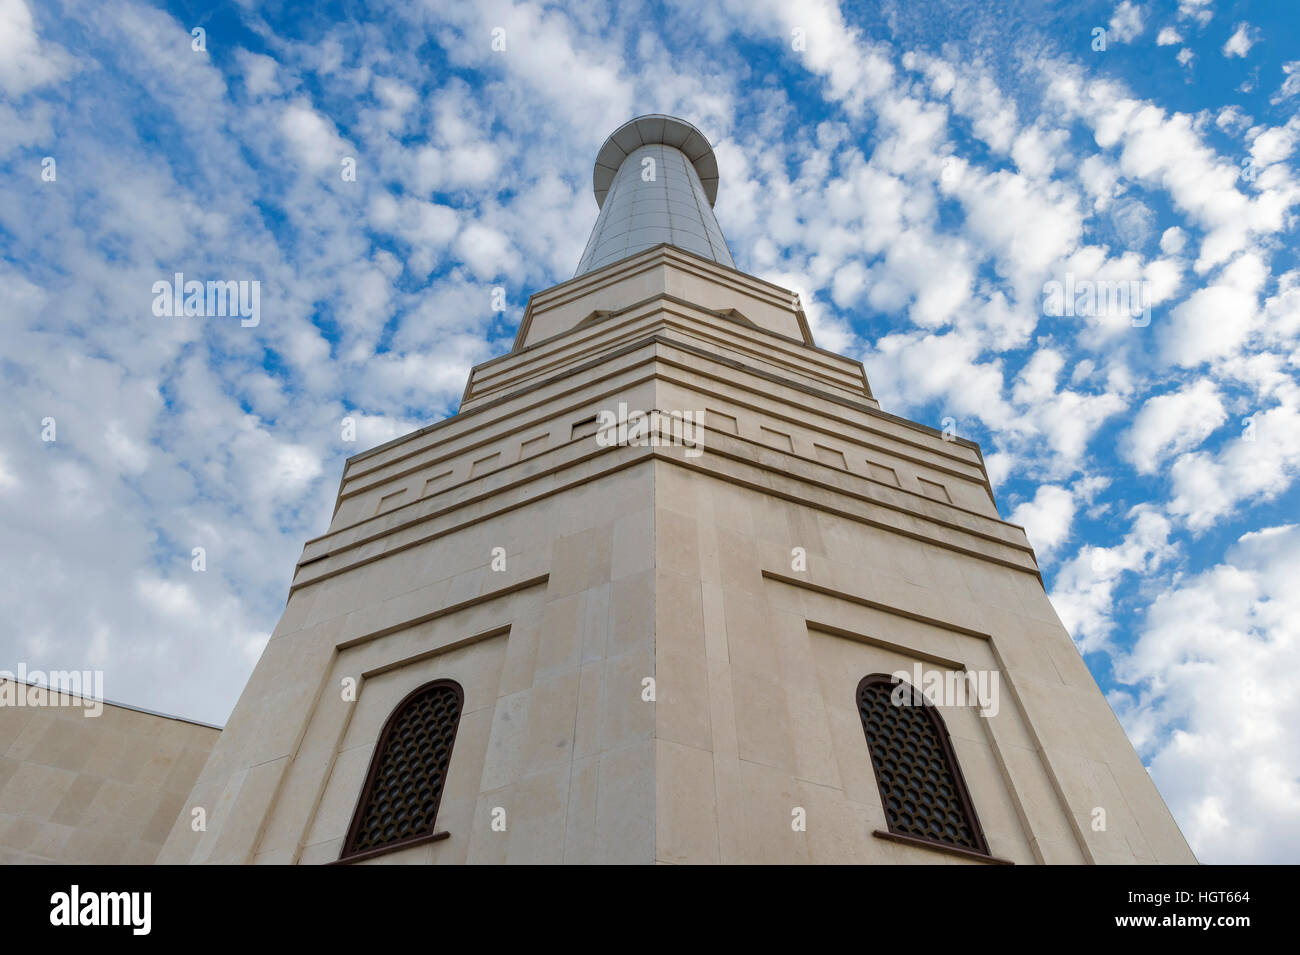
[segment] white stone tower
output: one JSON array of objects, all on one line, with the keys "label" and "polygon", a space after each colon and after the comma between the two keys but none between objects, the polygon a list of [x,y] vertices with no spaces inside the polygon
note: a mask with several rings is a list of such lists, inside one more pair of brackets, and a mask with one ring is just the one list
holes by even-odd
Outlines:
[{"label": "white stone tower", "polygon": [[[162,851],[159,862],[286,863],[738,863],[1190,863],[1196,860],[1046,597],[1025,531],[999,518],[978,446],[879,410],[860,363],[817,348],[793,293],[736,269],[712,211],[719,176],[710,143],[690,124],[665,116],[645,116],[616,130],[599,154],[593,179],[601,212],[574,278],[531,296],[512,352],[473,368],[457,415],[348,460],[330,528],[305,546],[282,619]],[[193,808],[205,810],[206,831],[192,831]]]}]

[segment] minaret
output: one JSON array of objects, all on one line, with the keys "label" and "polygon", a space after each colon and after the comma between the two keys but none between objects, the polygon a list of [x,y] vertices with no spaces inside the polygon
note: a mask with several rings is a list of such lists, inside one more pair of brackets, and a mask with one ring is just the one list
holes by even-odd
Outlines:
[{"label": "minaret", "polygon": [[160,862],[321,864],[420,863],[1194,863],[1193,855],[1047,598],[1025,531],[999,517],[978,445],[881,411],[859,362],[818,348],[792,292],[736,269],[711,209],[720,184],[710,143],[688,122],[656,114],[624,124],[601,148],[593,180],[600,212],[575,277],[531,296],[511,352],[472,368],[458,414],[348,459],[329,528],[304,546],[282,618],[162,851]]},{"label": "minaret", "polygon": [[664,242],[734,269],[734,263],[712,210],[718,189],[718,164],[708,141],[693,125],[672,117],[653,114],[630,121],[615,131],[603,144],[594,167],[593,186],[600,213],[575,274],[579,276]]}]

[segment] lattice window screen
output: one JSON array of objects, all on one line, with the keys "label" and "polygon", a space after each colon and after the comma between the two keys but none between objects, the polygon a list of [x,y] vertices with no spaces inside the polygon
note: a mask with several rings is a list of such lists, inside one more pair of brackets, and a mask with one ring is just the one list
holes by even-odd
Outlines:
[{"label": "lattice window screen", "polygon": [[[858,689],[859,710],[890,831],[985,853],[988,851],[946,732],[936,708],[916,689],[882,674],[864,678]],[[899,696],[908,705],[896,705],[892,695],[901,685]]]},{"label": "lattice window screen", "polygon": [[418,688],[399,704],[383,728],[341,858],[399,845],[432,835],[463,704],[463,691],[458,684],[443,679]]}]

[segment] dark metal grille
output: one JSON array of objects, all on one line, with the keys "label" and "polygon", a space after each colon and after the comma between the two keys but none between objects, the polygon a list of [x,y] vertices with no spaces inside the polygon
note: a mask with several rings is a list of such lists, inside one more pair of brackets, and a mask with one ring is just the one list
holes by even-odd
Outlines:
[{"label": "dark metal grille", "polygon": [[346,843],[343,857],[400,844],[424,836],[432,835],[462,708],[463,694],[459,685],[450,681],[437,681],[418,688],[396,708],[382,731]]},{"label": "dark metal grille", "polygon": [[[878,675],[865,678],[858,687],[858,706],[890,831],[988,854],[987,849],[941,719],[935,707],[917,689],[904,682],[896,684],[890,676]],[[895,689],[901,704],[894,703]]]}]

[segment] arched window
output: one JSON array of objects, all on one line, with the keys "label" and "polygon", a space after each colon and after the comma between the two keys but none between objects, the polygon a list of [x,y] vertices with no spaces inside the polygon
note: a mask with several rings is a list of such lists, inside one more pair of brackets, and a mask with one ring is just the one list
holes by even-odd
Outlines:
[{"label": "arched window", "polygon": [[398,704],[382,729],[339,861],[347,861],[446,837],[434,828],[463,704],[463,689],[451,680],[436,680],[417,688]]},{"label": "arched window", "polygon": [[883,673],[865,677],[858,686],[857,702],[890,833],[988,855],[988,849],[943,722],[937,708],[915,687]]}]

